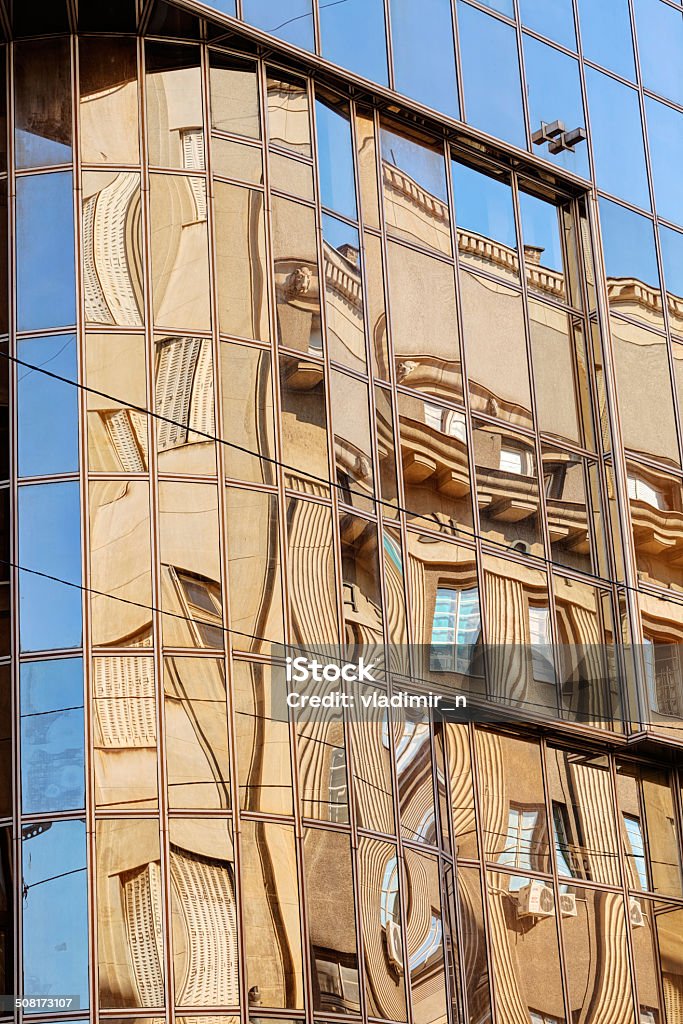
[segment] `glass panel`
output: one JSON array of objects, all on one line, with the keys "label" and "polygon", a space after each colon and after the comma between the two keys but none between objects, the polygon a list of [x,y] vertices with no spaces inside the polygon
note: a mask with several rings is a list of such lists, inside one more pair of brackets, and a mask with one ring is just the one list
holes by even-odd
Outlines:
[{"label": "glass panel", "polygon": [[16,244],[17,276],[17,328],[20,332],[70,326],[76,322],[75,289],[73,187],[71,172],[20,177],[16,184],[17,240]]},{"label": "glass panel", "polygon": [[227,514],[228,575],[231,606],[231,628],[236,631],[232,637],[233,647],[240,650],[258,651],[264,646],[262,641],[283,642],[282,594],[280,566],[277,499],[275,495],[229,487],[226,492]]},{"label": "glass panel", "polygon": [[327,341],[330,358],[362,373],[366,373],[365,333],[364,329],[362,279],[360,263],[360,246],[358,230],[323,213],[323,244],[327,325]]},{"label": "glass panel", "polygon": [[219,810],[230,806],[225,668],[222,660],[210,658],[166,657],[164,661],[164,721],[169,807],[175,808]]},{"label": "glass panel", "polygon": [[[460,57],[464,82],[464,98],[467,121],[475,127],[522,148],[526,147],[522,94],[516,33],[514,28],[460,1],[457,6],[460,43]],[[490,66],[496,68],[495,80],[489,73]],[[483,53],[487,54],[487,61],[480,60]]]},{"label": "glass panel", "polygon": [[521,189],[519,194],[520,214],[522,225],[527,284],[531,290],[539,291],[549,298],[566,301],[564,276],[564,258],[562,249],[561,226],[561,213],[557,206]]},{"label": "glass panel", "polygon": [[615,311],[640,320],[651,326],[662,327],[660,283],[654,240],[653,225],[648,219],[607,200],[601,199],[599,204],[608,293],[611,308]]},{"label": "glass panel", "polygon": [[398,497],[398,485],[396,467],[396,444],[393,419],[391,392],[383,388],[375,387],[375,420],[377,436],[377,455],[379,463],[379,489],[382,502],[382,513],[385,519],[393,518],[397,515]]},{"label": "glass panel", "polygon": [[20,670],[21,724],[22,809],[24,814],[81,809],[85,804],[84,752],[83,669],[81,658],[23,664]]},{"label": "glass panel", "polygon": [[355,124],[356,129],[357,163],[363,222],[365,226],[380,229],[379,218],[376,155],[376,145],[374,116],[371,110],[365,111],[357,108]]},{"label": "glass panel", "polygon": [[98,962],[98,985],[101,1008],[130,1008],[140,1006],[164,1006],[164,943],[158,821],[154,820],[129,820],[101,820],[96,827]]},{"label": "glass panel", "polygon": [[152,643],[152,599],[149,489],[146,481],[119,481],[90,482],[89,493],[91,585],[95,592],[91,595],[92,641],[94,646],[118,647],[147,646]]},{"label": "glass panel", "polygon": [[531,344],[538,425],[541,432],[590,448],[595,448],[591,418],[591,398],[587,367],[586,346],[583,332],[584,322],[558,309],[532,299],[529,303]]},{"label": "glass panel", "polygon": [[351,860],[349,838],[345,835],[319,829],[307,828],[304,832],[304,858],[309,925],[310,958],[312,975],[314,1008],[321,1011],[345,1014],[352,1013],[358,1014],[360,1009],[358,969]]},{"label": "glass panel", "polygon": [[269,34],[307,50],[314,51],[312,0],[282,0],[274,7],[271,0],[243,0],[242,8],[244,20]]},{"label": "glass panel", "polygon": [[287,519],[290,614],[292,621],[292,637],[296,643],[315,647],[322,643],[335,643],[339,641],[332,532],[331,511],[329,506],[290,497],[287,508]]},{"label": "glass panel", "polygon": [[259,1005],[295,1009],[303,1007],[303,970],[299,920],[301,908],[298,889],[294,829],[286,825],[258,822],[244,822],[241,833],[240,868],[242,883],[242,896],[249,908],[249,926],[244,933],[246,948],[247,985],[258,992]]},{"label": "glass panel", "polygon": [[449,0],[429,0],[418,7],[409,0],[390,0],[395,87],[400,92],[453,118],[459,118],[458,92],[456,80],[451,5]]},{"label": "glass panel", "polygon": [[632,35],[628,0],[610,0],[605,4],[597,4],[589,0],[579,0],[579,9],[583,56],[626,78],[633,80],[635,76],[635,68]]},{"label": "glass panel", "polygon": [[667,1020],[671,1019],[675,1020],[675,1014],[680,1003],[680,993],[683,982],[683,965],[681,958],[679,938],[683,924],[683,914],[680,907],[667,906],[666,904],[656,904],[655,918],[660,962],[662,966],[662,982]]},{"label": "glass panel", "polygon": [[[586,80],[594,155],[596,181],[600,188],[645,209],[650,209],[650,198],[646,172],[642,125],[637,93],[611,78],[591,68],[586,68]],[[613,131],[616,123],[620,126],[618,132]]]},{"label": "glass panel", "polygon": [[383,643],[382,625],[383,621],[378,553],[377,530],[375,523],[349,514],[341,513],[339,523],[340,533],[345,640],[347,644],[362,644]]},{"label": "glass panel", "polygon": [[269,160],[270,172],[270,186],[272,190],[281,191],[298,198],[313,202],[314,198],[313,175],[312,167],[308,163],[285,156],[275,151],[271,151]]},{"label": "glass panel", "polygon": [[[542,123],[552,124],[555,120],[562,120],[568,132],[586,126],[578,61],[531,37],[524,36],[525,73],[528,86],[530,128],[532,135],[541,128]],[[590,172],[586,141],[579,141],[573,151],[564,149],[559,153],[553,153],[547,146],[540,150],[541,156],[577,174],[588,177]],[[540,0],[524,0],[538,11],[557,8],[557,0],[550,5]],[[572,5],[568,5],[570,18]]]},{"label": "glass panel", "polygon": [[134,327],[142,325],[143,277],[140,176],[133,173],[84,173],[82,190],[83,206],[83,261],[85,318],[88,323]]},{"label": "glass panel", "polygon": [[521,15],[523,24],[539,34],[559,43],[569,49],[576,50],[576,38],[573,13],[571,0],[521,0]]},{"label": "glass panel", "polygon": [[274,483],[274,434],[271,355],[267,351],[223,341],[220,346],[222,410],[222,435],[226,443],[222,447],[226,477],[253,482]]},{"label": "glass panel", "polygon": [[88,975],[88,917],[85,821],[74,820],[52,822],[46,821],[34,826],[27,826],[22,833],[23,935],[23,991],[26,995],[47,997],[62,993],[79,997],[81,1009],[87,1009],[89,1002]]},{"label": "glass panel", "polygon": [[[359,827],[377,832],[390,833],[395,832],[392,792],[393,794],[388,714],[385,710],[378,708],[370,710],[364,721],[352,721],[351,725],[354,756],[352,762],[356,807]],[[373,692],[374,687],[361,686],[358,691]]]},{"label": "glass panel", "polygon": [[265,241],[263,203],[263,193],[217,182],[215,188],[216,273],[218,284],[218,310],[219,326],[222,333],[260,340],[269,339],[268,308],[266,294]]},{"label": "glass panel", "polygon": [[394,724],[395,756],[402,836],[412,841],[432,845],[437,844],[436,819],[433,786],[433,768],[429,722],[418,713],[407,710],[401,721]]},{"label": "glass panel", "polygon": [[680,56],[683,51],[683,15],[674,8],[658,0],[637,0],[634,4],[638,41],[639,57],[644,87],[679,104],[683,104],[683,72],[680,61]]},{"label": "glass panel", "polygon": [[384,380],[390,380],[390,370],[388,348],[382,248],[380,239],[364,232],[365,255],[364,260],[367,292],[368,320],[372,366],[374,376]]},{"label": "glass panel", "polygon": [[[13,721],[11,664],[4,664],[0,669],[0,811],[3,817],[10,818],[13,811],[13,764],[15,749],[13,739]],[[5,915],[8,910],[7,902],[11,900],[11,887],[6,887],[4,875],[6,868],[6,851],[7,833],[0,833],[0,878],[4,895],[0,903],[0,994],[7,994],[7,990],[2,988],[9,979],[4,973],[13,948],[12,941],[7,946],[8,932],[13,928],[13,920],[10,912],[9,919]],[[9,617],[6,610],[4,616]]]},{"label": "glass panel", "polygon": [[267,78],[267,98],[269,137],[270,143],[290,150],[298,154],[311,157],[312,153],[311,146],[308,97],[306,80],[285,76],[270,69]]},{"label": "glass panel", "polygon": [[[543,478],[552,559],[555,563],[572,567],[590,573],[593,567],[591,539],[588,518],[588,479],[589,467],[581,457],[550,444],[544,444],[542,448]],[[590,479],[591,516],[598,521],[601,513],[599,488],[595,479]]]},{"label": "glass panel", "polygon": [[277,331],[280,344],[289,348],[321,355],[322,349],[315,215],[312,209],[279,197],[274,196],[272,200],[273,252],[277,311]]},{"label": "glass panel", "polygon": [[81,159],[86,163],[139,164],[138,121],[137,51],[135,40],[110,36],[105,39],[83,37],[79,39],[80,125]]},{"label": "glass panel", "polygon": [[261,149],[255,146],[243,144],[213,135],[211,139],[212,168],[214,175],[242,181],[252,184],[263,184],[263,157]]},{"label": "glass panel", "polygon": [[324,373],[322,364],[316,361],[284,356],[280,360],[280,377],[282,420],[282,445],[287,485],[300,490],[310,490],[305,481],[308,476],[316,478],[315,486],[319,492],[327,493],[327,486],[320,482],[330,480],[328,463]]},{"label": "glass panel", "polygon": [[491,1010],[488,969],[488,956],[484,918],[481,894],[481,883],[478,868],[459,868],[457,873],[458,883],[458,910],[461,923],[463,949],[465,953],[463,968],[463,982],[467,993],[468,1015],[464,1020],[469,1024],[491,1024]]},{"label": "glass panel", "polygon": [[[90,391],[86,392],[88,431],[88,461],[90,471],[138,473],[148,469],[148,429],[147,416],[142,410],[147,408],[145,365],[145,340],[142,335],[90,334],[86,334],[86,383]],[[127,408],[126,403],[138,408]]]},{"label": "glass panel", "polygon": [[211,340],[189,337],[167,337],[155,339],[155,399],[158,461],[159,471],[163,473],[212,474],[216,473],[214,404],[213,353]]},{"label": "glass panel", "polygon": [[670,912],[669,908],[649,901],[642,901],[629,898],[629,910],[643,922],[642,927],[637,928],[632,925],[631,934],[637,984],[639,1020],[645,1022],[655,1022],[665,1019],[660,982],[660,970],[655,912],[656,906],[658,914]]},{"label": "glass panel", "polygon": [[[18,470],[20,476],[38,476],[78,471],[78,392],[75,386],[78,376],[76,340],[74,335],[59,335],[17,341],[17,357],[21,362],[17,367],[18,428]],[[46,370],[52,377],[40,371],[43,366]],[[73,381],[74,385],[65,382]]]},{"label": "glass panel", "polygon": [[210,88],[211,122],[212,128],[224,132],[256,139],[260,138],[259,93],[256,66],[233,57],[210,50]]},{"label": "glass panel", "polygon": [[236,736],[240,806],[242,810],[292,815],[292,787],[290,753],[289,722],[268,717],[275,701],[284,706],[284,695],[275,692],[284,686],[283,672],[273,672],[270,665],[234,660],[233,665],[233,682],[236,717]]},{"label": "glass panel", "polygon": [[519,278],[519,263],[517,255],[517,241],[512,194],[509,178],[481,172],[458,161],[452,161],[453,182],[458,230],[458,248],[460,261],[514,281]]},{"label": "glass panel", "polygon": [[[397,383],[449,402],[462,400],[462,372],[457,332],[457,319],[453,269],[451,265],[390,241],[387,249],[389,298]],[[375,346],[378,339],[382,342],[385,326],[381,322],[375,330]]]},{"label": "glass panel", "polygon": [[463,271],[460,276],[464,334],[469,378],[470,401],[473,412],[481,412],[518,425],[530,427],[532,422],[530,384],[522,296],[502,285]]},{"label": "glass panel", "polygon": [[681,878],[675,808],[667,771],[619,760],[617,764],[617,792],[621,839],[626,860],[627,885],[633,890],[650,889],[663,895],[681,896]]},{"label": "glass panel", "polygon": [[385,32],[384,7],[383,0],[352,0],[344,5],[321,4],[319,9],[322,46],[322,55],[328,60],[354,73],[385,86],[388,84]]},{"label": "glass panel", "polygon": [[93,659],[95,800],[99,809],[120,808],[153,808],[157,806],[157,738],[154,663],[152,657],[124,657],[106,656]]},{"label": "glass panel", "polygon": [[683,157],[683,115],[674,109],[647,97],[645,101],[648,132],[654,184],[655,203],[659,216],[677,223],[683,223],[683,204],[672,167],[679,164]]},{"label": "glass panel", "polygon": [[539,490],[535,449],[532,440],[503,428],[483,423],[476,423],[473,435],[473,441],[476,465],[478,500],[482,534],[489,540],[511,547],[515,550],[542,556],[543,548],[539,503]]},{"label": "glass panel", "polygon": [[4,828],[0,834],[0,877],[3,896],[0,905],[0,990],[3,995],[12,996],[12,990],[15,986],[14,977],[14,959],[15,955],[14,928],[14,912],[15,902],[13,881],[16,877],[14,846],[12,841],[11,828]]},{"label": "glass panel", "polygon": [[456,533],[461,529],[472,531],[472,517],[464,414],[412,396],[399,394],[398,406],[405,502],[411,518],[416,517],[429,521],[436,530],[442,526]]},{"label": "glass panel", "polygon": [[21,650],[28,651],[72,648],[80,646],[82,637],[81,593],[81,558],[79,485],[76,481],[44,485],[34,485],[20,488],[18,498],[19,532],[19,563],[26,571],[20,572],[20,624]]},{"label": "glass panel", "polygon": [[679,588],[679,567],[680,525],[683,518],[683,492],[680,479],[652,467],[627,461],[627,481],[633,537],[639,575],[643,582],[651,582],[675,589]]},{"label": "glass panel", "polygon": [[444,721],[443,732],[446,754],[446,764],[449,782],[450,796],[450,808],[453,836],[458,857],[464,859],[477,859],[478,853],[472,773],[468,726]]},{"label": "glass panel", "polygon": [[368,393],[367,384],[343,373],[332,370],[331,395],[336,473],[339,500],[353,507],[372,511],[372,499],[374,495],[372,448],[368,410]]},{"label": "glass panel", "polygon": [[405,856],[407,891],[406,895],[407,913],[407,956],[413,1011],[413,1020],[418,1024],[443,1024],[447,1021],[445,983],[444,940],[438,860],[406,848]]},{"label": "glass panel", "polygon": [[152,175],[150,185],[153,308],[155,323],[173,328],[189,330],[209,330],[211,325],[208,253],[206,182],[202,179],[176,175]]},{"label": "glass panel", "polygon": [[165,614],[162,621],[164,645],[174,647],[223,647],[222,610],[220,586],[220,567],[217,514],[217,494],[215,485],[194,483],[162,482],[159,486],[159,521],[161,576],[161,604]]},{"label": "glass panel", "polygon": [[150,42],[146,42],[145,54],[148,146],[150,165],[193,170],[203,169],[205,165],[202,96],[202,82],[199,51],[196,47]]},{"label": "glass panel", "polygon": [[[601,892],[569,885],[562,896],[566,906],[572,908],[572,913],[561,913],[560,918],[566,952],[570,1012],[573,1018],[578,1018],[586,1005],[592,1005],[597,1019],[606,1014],[608,1019],[629,1024],[633,1021],[633,1014],[630,969],[627,951],[627,930],[621,893]],[[607,972],[592,970],[594,964],[608,962],[614,966]],[[573,897],[570,903],[566,896]]]},{"label": "glass panel", "polygon": [[361,905],[368,1014],[398,1022],[406,1019],[406,1004],[403,978],[404,966],[399,889],[399,869],[395,846],[367,838],[360,838],[358,847],[359,893]]},{"label": "glass panel", "polygon": [[659,233],[664,274],[667,290],[669,320],[671,331],[683,336],[683,235],[660,224]]},{"label": "glass panel", "polygon": [[72,155],[72,122],[70,49],[68,37],[43,39],[17,43],[14,47],[15,128],[15,162],[18,169],[70,163]]},{"label": "glass panel", "polygon": [[351,132],[348,105],[343,101],[331,97],[324,99],[319,98],[316,102],[316,121],[321,200],[322,205],[351,219],[356,219],[357,215]]},{"label": "glass panel", "polygon": [[381,131],[382,176],[384,196],[384,213],[388,233],[449,255],[451,251],[448,204],[443,153],[433,149],[420,142],[396,133],[384,126]]}]

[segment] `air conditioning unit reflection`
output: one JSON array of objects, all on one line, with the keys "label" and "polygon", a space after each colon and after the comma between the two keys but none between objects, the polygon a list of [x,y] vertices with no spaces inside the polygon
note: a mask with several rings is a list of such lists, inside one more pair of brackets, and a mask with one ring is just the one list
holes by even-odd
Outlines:
[{"label": "air conditioning unit reflection", "polygon": [[552,888],[539,880],[535,880],[518,890],[517,917],[526,917],[530,916],[543,917],[553,916],[555,912],[555,900]]},{"label": "air conditioning unit reflection", "polygon": [[577,917],[576,895],[569,893],[561,893],[559,897],[560,912],[562,917]]},{"label": "air conditioning unit reflection", "polygon": [[645,926],[646,922],[642,907],[639,901],[635,898],[631,897],[629,900],[629,916],[631,927],[636,928]]},{"label": "air conditioning unit reflection", "polygon": [[403,962],[402,937],[400,925],[391,919],[388,919],[385,926],[385,933],[387,953],[389,964],[397,974],[402,975],[404,971]]}]

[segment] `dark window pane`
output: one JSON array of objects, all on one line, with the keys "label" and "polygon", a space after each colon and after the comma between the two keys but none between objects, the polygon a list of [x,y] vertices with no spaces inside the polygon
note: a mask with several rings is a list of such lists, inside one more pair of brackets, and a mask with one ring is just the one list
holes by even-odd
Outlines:
[{"label": "dark window pane", "polygon": [[351,129],[347,104],[341,101],[332,105],[318,99],[316,103],[316,112],[321,201],[323,205],[351,219],[357,219]]},{"label": "dark window pane", "polygon": [[28,651],[72,648],[80,645],[82,632],[81,609],[81,558],[79,485],[75,482],[25,486],[19,490],[19,561],[25,572],[20,573],[20,626],[21,650]]},{"label": "dark window pane", "polygon": [[243,0],[243,16],[245,21],[266,32],[302,48],[314,51],[312,0],[281,0],[276,5],[270,0]]},{"label": "dark window pane", "polygon": [[53,661],[25,663],[21,666],[21,751],[22,773],[22,809],[25,814],[83,808],[85,802],[84,781],[84,745],[83,672],[81,659],[70,658]]},{"label": "dark window pane", "polygon": [[201,0],[205,5],[216,11],[233,17],[236,15],[235,0]]},{"label": "dark window pane", "polygon": [[15,37],[36,35],[36,25],[40,25],[40,31],[46,33],[69,32],[69,19],[66,0],[10,0],[6,6],[9,12]]},{"label": "dark window pane", "polygon": [[71,88],[69,38],[39,40],[17,44],[15,48],[14,78],[15,82],[15,139],[17,168],[57,165],[71,161]]},{"label": "dark window pane", "polygon": [[635,0],[634,4],[640,63],[644,87],[683,105],[683,14],[660,0]]},{"label": "dark window pane", "polygon": [[[78,9],[78,26],[81,31],[135,32],[137,21],[135,0],[79,0]],[[110,37],[106,44],[117,42]]]},{"label": "dark window pane", "polygon": [[60,821],[25,827],[22,844],[23,920],[23,953],[24,957],[23,990],[26,994],[49,996],[62,993],[80,997],[80,1009],[88,1008],[88,930],[85,821]]},{"label": "dark window pane", "polygon": [[69,171],[52,174],[22,177],[17,182],[17,329],[21,331],[70,326],[76,322],[72,175]]},{"label": "dark window pane", "polygon": [[455,118],[459,117],[459,110],[455,69],[453,30],[450,0],[430,0],[417,4],[410,0],[391,0],[392,43],[396,89],[426,105]]},{"label": "dark window pane", "polygon": [[18,440],[19,476],[35,476],[78,471],[78,392],[75,386],[40,371],[42,367],[51,374],[73,381],[77,380],[77,364],[76,341],[74,335],[56,336],[19,340],[17,347],[18,357],[24,365],[17,365],[18,409],[19,421]]},{"label": "dark window pane", "polygon": [[327,3],[323,1],[319,7],[322,44],[322,54],[326,59],[362,76],[383,85],[388,83],[384,11],[384,0],[347,0],[342,4]]},{"label": "dark window pane", "polygon": [[576,37],[572,7],[572,0],[520,0],[521,14],[522,23],[537,33],[563,45],[569,49],[576,50]]},{"label": "dark window pane", "polygon": [[650,200],[647,180],[641,119],[637,92],[593,69],[586,68],[586,81],[593,142],[596,180],[598,187],[645,209],[650,209]]},{"label": "dark window pane", "polygon": [[[556,120],[563,121],[568,131],[578,128],[585,128],[586,122],[582,97],[578,61],[533,38],[524,36],[525,65],[528,93],[530,126],[532,134],[541,128],[541,122],[550,123]],[[553,155],[545,145],[538,150],[542,156],[577,174],[588,177],[589,171],[587,142],[579,141],[573,152],[565,151]]]},{"label": "dark window pane", "polygon": [[683,162],[683,115],[678,111],[646,96],[646,113],[654,186],[655,205],[659,216],[683,225],[683,197],[678,170]]},{"label": "dark window pane", "polygon": [[579,0],[579,9],[583,56],[629,79],[634,79],[635,69],[632,34],[628,0],[604,0],[600,3],[590,0]]},{"label": "dark window pane", "polygon": [[[465,118],[473,126],[524,149],[526,145],[519,64],[515,29],[463,3],[458,6],[460,42],[460,54],[464,83]],[[490,74],[491,66],[496,68],[495,77]],[[486,60],[482,60],[483,53],[487,55]]]}]

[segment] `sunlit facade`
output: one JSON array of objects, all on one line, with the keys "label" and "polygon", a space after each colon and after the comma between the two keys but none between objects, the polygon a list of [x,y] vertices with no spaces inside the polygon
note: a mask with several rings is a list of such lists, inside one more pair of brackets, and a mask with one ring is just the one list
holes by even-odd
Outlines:
[{"label": "sunlit facade", "polygon": [[[0,463],[3,529],[0,542],[0,1019],[167,1024],[324,1024],[338,1018],[392,1024],[681,1024],[683,1020],[683,804],[683,189],[683,7],[672,0],[236,0],[205,4],[189,0],[0,0],[4,97],[0,107]],[[453,679],[483,714],[468,723],[389,714],[285,720],[273,712],[282,676],[273,659],[281,645],[345,644],[388,651],[386,688],[399,678],[419,691]]]}]

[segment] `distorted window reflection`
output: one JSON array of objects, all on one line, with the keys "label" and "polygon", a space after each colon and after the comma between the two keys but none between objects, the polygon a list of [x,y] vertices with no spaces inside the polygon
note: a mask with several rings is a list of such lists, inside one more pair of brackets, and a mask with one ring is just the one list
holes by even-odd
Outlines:
[{"label": "distorted window reflection", "polygon": [[382,182],[384,194],[384,211],[388,234],[421,244],[442,253],[451,254],[451,247],[445,169],[443,153],[418,140],[399,134],[388,127],[381,127]]},{"label": "distorted window reflection", "polygon": [[40,39],[14,44],[15,129],[15,159],[17,169],[60,165],[71,162],[72,152],[71,62],[68,37]]}]

